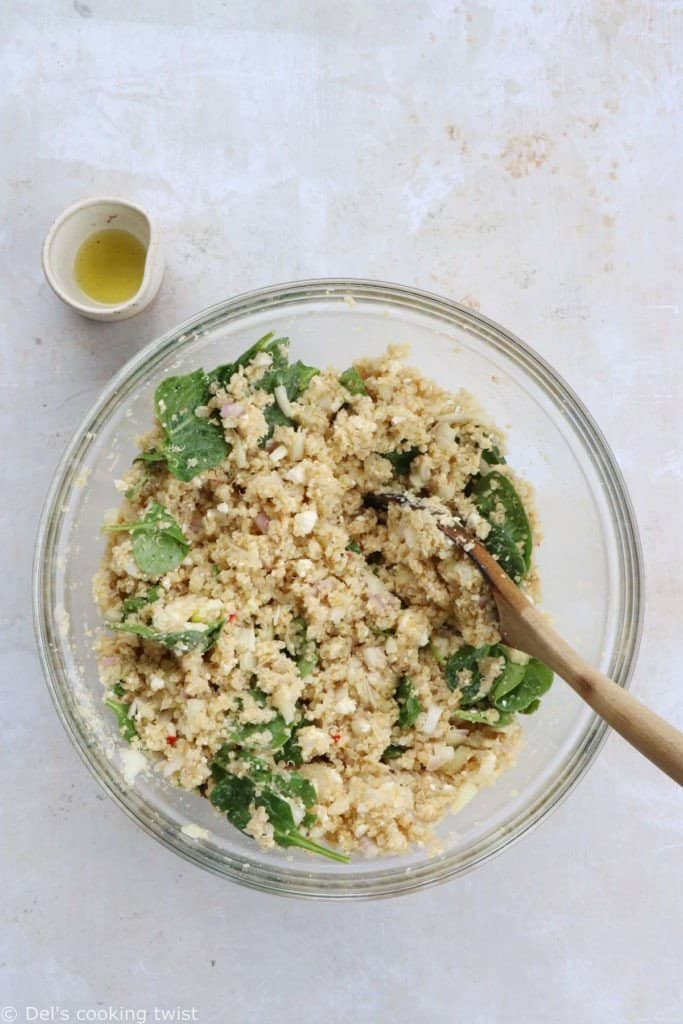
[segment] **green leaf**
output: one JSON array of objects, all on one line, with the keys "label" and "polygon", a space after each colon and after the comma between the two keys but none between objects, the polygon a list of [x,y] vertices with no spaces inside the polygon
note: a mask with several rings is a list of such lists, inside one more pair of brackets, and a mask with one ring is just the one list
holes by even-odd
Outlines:
[{"label": "green leaf", "polygon": [[163,507],[153,500],[140,521],[132,525],[130,530],[132,541],[133,555],[138,566],[142,571],[152,576],[160,576],[178,566],[186,555],[190,546],[177,522]]},{"label": "green leaf", "polygon": [[319,660],[318,646],[313,640],[309,640],[307,635],[308,629],[306,621],[301,616],[292,620],[291,635],[285,651],[296,662],[300,677],[306,679],[317,665]]},{"label": "green leaf", "polygon": [[122,613],[124,621],[129,615],[139,612],[144,607],[158,600],[159,594],[159,588],[155,586],[148,589],[144,595],[124,599],[122,603]]},{"label": "green leaf", "polygon": [[158,464],[166,461],[166,457],[163,451],[156,448],[152,448],[140,453],[133,461],[145,464]]},{"label": "green leaf", "polygon": [[[244,831],[252,815],[252,807],[263,807],[273,828],[275,842],[284,847],[295,846],[346,864],[348,858],[314,842],[297,830],[291,806],[283,796],[300,801],[307,810],[301,823],[303,828],[310,828],[317,820],[311,809],[317,802],[316,790],[312,783],[296,772],[271,772],[263,760],[243,750],[235,750],[234,741],[223,745],[214,756],[210,766],[215,784],[210,797],[213,804],[225,812],[233,825]],[[242,761],[242,770],[246,769],[249,774],[239,777],[232,772],[238,761]]]},{"label": "green leaf", "polygon": [[489,654],[489,645],[484,645],[478,649],[470,645],[466,645],[447,659],[445,669],[445,677],[448,688],[452,691],[460,687],[459,673],[467,669],[471,674],[471,681],[461,689],[461,697],[460,701],[461,707],[466,707],[475,701],[479,692],[481,679],[478,662]]},{"label": "green leaf", "polygon": [[225,812],[230,822],[240,830],[244,830],[252,816],[251,807],[255,800],[256,790],[254,783],[247,777],[238,777],[232,774],[226,774],[219,778],[211,792],[210,797],[211,803],[220,810]]},{"label": "green leaf", "polygon": [[126,742],[130,742],[138,733],[134,722],[129,716],[130,705],[110,698],[103,703],[113,711],[117,719],[120,734]]},{"label": "green leaf", "polygon": [[268,789],[264,789],[261,795],[257,797],[255,803],[265,809],[269,820],[273,827],[275,843],[283,847],[297,847],[341,863],[349,863],[348,857],[312,841],[297,831],[291,808],[288,802]]},{"label": "green leaf", "polygon": [[276,760],[299,767],[303,764],[303,754],[297,739],[298,731],[306,725],[311,724],[304,718],[291,726],[292,731],[290,736],[283,745],[280,751],[276,753]]},{"label": "green leaf", "polygon": [[403,676],[400,681],[395,693],[395,699],[399,707],[398,722],[399,727],[403,729],[409,729],[415,722],[422,709],[419,699],[415,695],[412,680],[407,676]]},{"label": "green leaf", "polygon": [[381,761],[385,763],[401,757],[405,753],[408,748],[398,744],[391,744],[386,747],[381,757]]},{"label": "green leaf", "polygon": [[[320,372],[317,368],[308,366],[299,361],[290,365],[287,361],[286,349],[278,349],[279,356],[274,356],[272,365],[268,367],[261,378],[256,382],[254,386],[275,396],[276,388],[283,387],[289,402],[294,402],[304,393],[313,377]],[[261,441],[262,444],[271,437],[276,425],[291,426],[295,425],[289,416],[280,406],[275,398],[273,402],[262,410],[269,428],[268,432]]]},{"label": "green leaf", "polygon": [[453,713],[456,718],[473,723],[485,724],[491,728],[496,729],[502,728],[508,725],[512,720],[512,714],[506,714],[494,708],[484,707],[483,709],[471,710],[458,709]]},{"label": "green leaf", "polygon": [[112,692],[119,698],[124,696],[126,692],[122,682],[119,682],[112,687]]},{"label": "green leaf", "polygon": [[367,394],[364,380],[355,366],[352,366],[339,376],[339,381],[351,395]]},{"label": "green leaf", "polygon": [[292,727],[286,723],[282,716],[277,715],[267,723],[253,723],[237,726],[230,735],[229,743],[234,746],[247,747],[254,746],[259,750],[260,744],[249,744],[253,736],[260,736],[265,732],[270,733],[269,749],[276,751],[280,750],[291,736]]},{"label": "green leaf", "polygon": [[445,656],[441,653],[436,645],[430,640],[428,647],[430,652],[440,667],[444,667],[446,664],[446,660]]},{"label": "green leaf", "polygon": [[133,554],[137,566],[148,575],[157,577],[177,567],[182,561],[190,546],[175,519],[157,502],[151,501],[141,519],[135,522],[126,524],[115,524],[103,527],[106,532],[128,531],[131,535]]},{"label": "green leaf", "polygon": [[267,701],[267,694],[256,685],[252,685],[249,692],[256,703],[260,708],[266,707]]},{"label": "green leaf", "polygon": [[[491,529],[484,543],[489,552],[497,558],[502,568],[518,583],[530,569],[533,542],[530,524],[523,505],[511,481],[497,470],[483,475],[474,477],[470,483],[467,492],[481,515],[490,522]],[[494,521],[499,508],[503,509],[505,518],[502,523]]]},{"label": "green leaf", "polygon": [[529,715],[535,713],[539,708],[541,704],[540,699],[535,699],[525,708],[520,710],[521,714]]},{"label": "green leaf", "polygon": [[345,550],[350,551],[359,555],[362,553],[360,545],[356,541],[352,540],[347,545]]},{"label": "green leaf", "polygon": [[498,446],[490,440],[490,447],[482,449],[481,454],[483,461],[489,465],[498,465],[506,463],[506,459],[502,454]]},{"label": "green leaf", "polygon": [[410,473],[413,460],[421,453],[419,447],[412,447],[407,450],[384,453],[378,453],[384,458],[388,460],[391,464],[395,476],[404,476]]},{"label": "green leaf", "polygon": [[532,658],[526,666],[521,666],[524,670],[521,680],[515,688],[499,694],[494,692],[492,702],[496,708],[504,712],[521,712],[527,709],[545,693],[550,689],[553,681],[553,671],[537,659]]},{"label": "green leaf", "polygon": [[280,351],[280,346],[288,345],[288,338],[275,338],[273,332],[269,332],[256,342],[238,357],[234,362],[218,366],[207,375],[209,383],[215,383],[221,386],[227,386],[235,372],[241,367],[247,366],[259,352],[265,351],[272,355]]},{"label": "green leaf", "polygon": [[170,473],[178,479],[186,482],[205,470],[219,465],[229,454],[230,447],[225,440],[221,426],[211,420],[198,417],[195,412],[197,407],[206,405],[210,398],[209,378],[201,368],[187,375],[170,377],[161,382],[155,393],[155,412],[164,432],[163,453]]},{"label": "green leaf", "polygon": [[156,642],[168,648],[178,655],[186,653],[191,650],[198,649],[203,652],[208,652],[215,643],[219,636],[225,620],[221,619],[207,624],[206,629],[188,629],[176,632],[166,632],[158,631],[151,627],[137,623],[119,622],[107,622],[106,625],[113,630],[130,633],[138,636],[145,640]]},{"label": "green leaf", "polygon": [[526,665],[519,664],[506,659],[505,665],[502,672],[495,681],[489,695],[490,702],[499,707],[498,700],[517,688],[521,682],[526,672]]},{"label": "green leaf", "polygon": [[297,772],[285,773],[277,773],[272,776],[273,783],[280,792],[286,796],[300,799],[306,808],[310,808],[316,804],[317,800],[317,796],[315,788],[312,783]]}]

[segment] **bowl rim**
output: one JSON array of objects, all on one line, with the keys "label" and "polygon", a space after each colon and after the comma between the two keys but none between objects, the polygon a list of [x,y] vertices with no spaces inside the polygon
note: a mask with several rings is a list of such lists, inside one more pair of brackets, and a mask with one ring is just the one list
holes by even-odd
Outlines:
[{"label": "bowl rim", "polygon": [[34,631],[46,684],[59,718],[89,772],[116,803],[139,827],[188,861],[251,888],[283,895],[333,899],[367,899],[408,893],[461,876],[491,859],[531,830],[556,809],[588,771],[608,734],[608,726],[593,714],[569,765],[564,765],[549,787],[507,827],[478,841],[465,863],[459,863],[447,853],[411,867],[391,868],[391,859],[379,862],[387,866],[379,874],[372,870],[345,876],[340,872],[319,875],[287,866],[286,862],[244,870],[244,861],[184,838],[179,828],[167,829],[136,812],[133,789],[126,789],[103,775],[66,699],[70,679],[60,670],[51,638],[57,637],[53,591],[55,564],[50,556],[62,522],[64,493],[73,487],[80,463],[99,421],[132,390],[141,371],[151,372],[172,348],[184,345],[211,326],[276,307],[281,308],[308,301],[348,301],[348,297],[412,309],[463,327],[469,322],[496,349],[510,356],[548,392],[575,430],[598,475],[620,543],[618,553],[622,578],[630,585],[622,590],[621,636],[608,671],[621,686],[629,687],[639,650],[644,610],[642,550],[633,506],[617,462],[601,430],[578,396],[548,362],[517,336],[484,315],[450,299],[410,286],[360,278],[324,278],[287,282],[245,292],[204,309],[147,344],[113,376],[83,418],[56,466],[42,509],[33,559],[33,611]]}]

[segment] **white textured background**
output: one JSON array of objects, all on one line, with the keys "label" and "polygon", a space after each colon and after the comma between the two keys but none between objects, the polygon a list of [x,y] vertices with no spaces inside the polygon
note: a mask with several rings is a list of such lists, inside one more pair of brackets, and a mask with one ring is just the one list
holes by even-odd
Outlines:
[{"label": "white textured background", "polygon": [[[112,372],[144,343],[201,307],[239,291],[300,276],[365,275],[419,285],[471,303],[524,337],[558,368],[591,409],[615,449],[636,505],[646,556],[648,609],[636,691],[663,714],[683,725],[681,630],[683,371],[681,323],[683,153],[681,83],[683,8],[679,0],[509,0],[457,3],[452,0],[232,0],[222,3],[181,0],[4,0],[1,6],[2,287],[0,291],[3,483],[2,699],[0,749],[2,772],[0,1004],[68,1008],[195,1006],[201,1022],[532,1024],[680,1024],[681,1008],[682,804],[674,786],[613,737],[579,790],[539,829],[478,873],[442,888],[397,901],[355,906],[295,903],[242,890],[189,867],[139,832],[101,793],[72,750],[48,699],[33,644],[29,607],[30,561],[39,508],[52,470],[69,435]],[[38,254],[51,218],[73,200],[95,193],[128,195],[159,215],[169,264],[158,303],[137,319],[108,327],[87,322],[61,307],[42,279]]]}]

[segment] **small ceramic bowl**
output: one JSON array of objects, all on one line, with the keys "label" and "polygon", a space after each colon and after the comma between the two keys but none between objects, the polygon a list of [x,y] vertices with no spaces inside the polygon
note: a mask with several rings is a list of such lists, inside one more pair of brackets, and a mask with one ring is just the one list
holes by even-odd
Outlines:
[{"label": "small ceramic bowl", "polygon": [[[158,232],[152,220],[141,207],[118,198],[91,198],[70,206],[55,220],[47,234],[42,250],[42,264],[46,279],[57,296],[66,304],[88,319],[104,321],[122,320],[136,315],[150,304],[159,290],[164,270],[164,258]],[[75,257],[81,244],[94,233],[109,228],[115,228],[132,233],[146,249],[144,273],[139,290],[132,298],[120,303],[110,304],[99,302],[85,293],[75,279],[74,266]]]}]

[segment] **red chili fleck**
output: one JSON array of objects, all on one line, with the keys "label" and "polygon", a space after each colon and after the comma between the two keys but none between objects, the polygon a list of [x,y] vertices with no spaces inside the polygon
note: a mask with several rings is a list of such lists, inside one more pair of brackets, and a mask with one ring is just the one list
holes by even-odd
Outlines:
[{"label": "red chili fleck", "polygon": [[235,621],[238,615],[234,612],[230,612],[227,618],[228,623],[231,623]]},{"label": "red chili fleck", "polygon": [[170,735],[166,737],[166,743],[170,746],[174,746],[177,740],[177,736],[174,735]]},{"label": "red chili fleck", "polygon": [[330,736],[332,740],[335,744],[339,742],[341,738],[341,734],[339,733],[330,733]]}]

